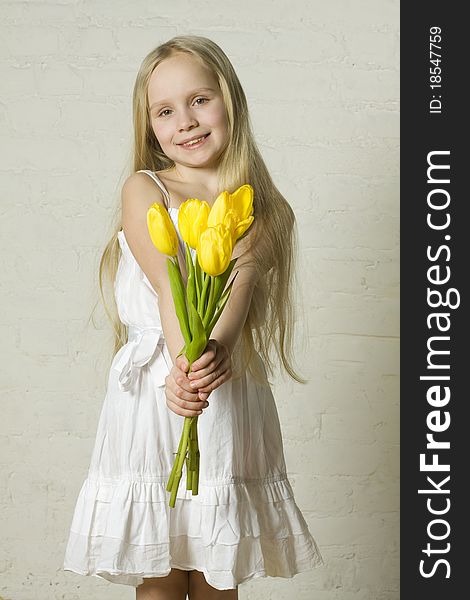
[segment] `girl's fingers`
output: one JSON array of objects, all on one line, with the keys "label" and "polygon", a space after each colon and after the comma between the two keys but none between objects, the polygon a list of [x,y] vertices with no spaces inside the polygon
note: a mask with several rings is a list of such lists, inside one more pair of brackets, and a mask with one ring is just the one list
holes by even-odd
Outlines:
[{"label": "girl's fingers", "polygon": [[177,398],[182,401],[191,402],[198,401],[197,390],[192,390],[188,385],[188,389],[182,386],[185,384],[181,385],[170,375],[166,378],[166,388],[167,392],[171,393],[173,398]]},{"label": "girl's fingers", "polygon": [[192,389],[190,385],[190,381],[188,378],[186,373],[178,368],[175,364],[171,369],[170,374],[176,385],[182,388],[188,392],[194,392],[193,387]]},{"label": "girl's fingers", "polygon": [[209,339],[208,345],[208,349],[192,364],[191,369],[193,371],[198,371],[206,368],[212,363],[217,360],[217,353],[214,347],[213,341]]},{"label": "girl's fingers", "polygon": [[209,393],[213,391],[219,387],[224,383],[229,380],[232,374],[230,367],[221,372],[217,371],[210,376],[201,380],[201,384],[197,386],[198,393]]},{"label": "girl's fingers", "polygon": [[191,372],[188,375],[188,379],[191,381],[199,381],[206,377],[210,375],[215,371],[220,370],[226,362],[223,356],[219,356],[209,362],[206,367],[197,370],[192,368]]},{"label": "girl's fingers", "polygon": [[175,361],[175,366],[179,368],[181,371],[186,373],[189,367],[188,362],[185,356],[181,355],[182,356],[177,357]]},{"label": "girl's fingers", "polygon": [[215,357],[210,360],[200,364],[198,367],[195,362],[191,367],[191,371],[187,374],[189,378],[196,376],[198,377],[203,376],[211,372],[223,359],[223,357]]},{"label": "girl's fingers", "polygon": [[207,376],[200,379],[195,380],[191,380],[190,385],[190,389],[198,391],[209,391],[205,390],[222,375],[224,371],[216,370]]},{"label": "girl's fingers", "polygon": [[219,387],[229,379],[229,377],[227,377],[225,373],[219,377],[207,386],[199,390],[199,393],[205,393],[209,394],[211,392],[215,390]]},{"label": "girl's fingers", "polygon": [[180,388],[177,388],[175,392],[170,385],[166,385],[165,390],[167,405],[173,412],[182,416],[195,416],[201,413],[202,409],[207,407],[207,402],[199,398],[197,393],[189,395]]},{"label": "girl's fingers", "polygon": [[[173,401],[167,397],[167,406],[176,414],[185,417],[191,417],[200,416],[203,412],[203,408],[195,409],[191,409],[183,408],[178,404]],[[205,403],[200,403],[203,404]]]}]

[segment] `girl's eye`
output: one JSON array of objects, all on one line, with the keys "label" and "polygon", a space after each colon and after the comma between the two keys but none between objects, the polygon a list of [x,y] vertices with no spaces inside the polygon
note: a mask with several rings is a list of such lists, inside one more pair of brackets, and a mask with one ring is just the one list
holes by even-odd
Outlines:
[{"label": "girl's eye", "polygon": [[[164,114],[171,110],[170,109],[166,109],[162,111],[158,114],[159,117],[163,117],[168,115]],[[200,97],[201,98],[196,98],[195,102],[202,101],[203,101],[204,104],[207,100],[206,98]],[[200,105],[199,103],[198,105]]]}]

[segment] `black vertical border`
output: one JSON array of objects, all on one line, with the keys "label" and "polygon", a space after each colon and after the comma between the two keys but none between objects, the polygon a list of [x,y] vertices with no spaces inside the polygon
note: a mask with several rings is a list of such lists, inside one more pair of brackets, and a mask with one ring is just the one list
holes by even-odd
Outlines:
[{"label": "black vertical border", "polygon": [[[465,91],[469,73],[468,60],[464,59],[469,26],[463,15],[463,4],[430,1],[401,4],[401,180],[400,185],[401,275],[401,596],[402,600],[460,598],[469,595],[466,575],[470,570],[468,563],[467,539],[470,529],[467,515],[470,505],[466,484],[470,479],[470,424],[467,416],[470,399],[465,376],[470,370],[470,352],[467,302],[470,272],[470,222],[467,216],[470,203],[466,183],[469,172],[467,138],[470,134],[467,115],[469,105]],[[450,387],[451,401],[440,411],[449,411],[451,420],[449,428],[434,438],[450,442],[450,449],[438,451],[440,463],[450,463],[450,472],[422,473],[419,467],[419,454],[426,452],[427,414],[434,409],[426,400],[426,391],[432,383],[420,380],[420,376],[427,374],[427,341],[431,335],[449,335],[450,340],[439,345],[451,351],[438,362],[450,364],[450,381],[440,383]],[[440,186],[450,193],[451,201],[449,207],[451,222],[447,231],[434,231],[427,226],[427,196],[431,188],[427,181],[427,154],[437,150],[450,150],[450,157],[441,157],[438,161],[450,163],[450,184]],[[450,525],[449,537],[439,542],[428,538],[427,527],[434,516],[429,513],[426,504],[428,496],[418,493],[418,489],[431,488],[426,479],[427,474],[438,482],[450,474],[449,495],[430,495],[436,508],[445,506],[445,496],[451,501],[449,512],[442,516]],[[434,26],[442,29],[442,92],[433,92],[430,88],[430,28]],[[437,289],[456,288],[460,295],[460,306],[454,309],[443,307],[432,309],[427,304],[427,286]],[[426,317],[435,310],[450,313],[451,326],[448,332],[439,332],[434,325],[431,330],[427,328]],[[427,279],[427,269],[438,262],[443,269],[450,267],[451,277],[446,285],[432,286]],[[452,255],[447,263],[444,251],[437,262],[430,262],[425,254],[429,245],[435,250],[442,244],[448,244]],[[425,571],[430,572],[438,558],[448,560],[450,567],[450,577],[446,579],[447,567],[440,563],[432,577],[426,578],[419,573],[420,561],[425,560]],[[429,104],[433,93],[442,95],[442,114],[429,114]],[[435,549],[442,549],[449,543],[449,552],[428,556],[422,552],[429,542]],[[434,527],[434,533],[444,535],[445,525]],[[443,239],[446,234],[451,236],[450,240]]]}]

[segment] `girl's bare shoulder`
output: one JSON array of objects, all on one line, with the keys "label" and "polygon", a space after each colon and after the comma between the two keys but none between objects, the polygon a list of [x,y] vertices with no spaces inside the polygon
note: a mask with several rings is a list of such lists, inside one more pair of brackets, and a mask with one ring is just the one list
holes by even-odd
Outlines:
[{"label": "girl's bare shoulder", "polygon": [[130,205],[135,207],[135,204],[140,204],[148,206],[155,202],[165,205],[163,192],[156,183],[148,174],[141,172],[135,172],[128,176],[124,182],[122,187],[121,196],[124,209]]}]

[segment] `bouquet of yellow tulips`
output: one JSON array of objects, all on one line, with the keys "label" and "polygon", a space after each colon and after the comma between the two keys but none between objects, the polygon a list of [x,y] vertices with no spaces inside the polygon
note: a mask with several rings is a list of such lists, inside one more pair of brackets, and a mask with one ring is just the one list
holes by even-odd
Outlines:
[{"label": "bouquet of yellow tulips", "polygon": [[[253,222],[253,188],[246,183],[230,195],[226,190],[220,194],[211,208],[206,201],[189,198],[180,206],[178,216],[178,228],[185,247],[185,255],[188,283],[184,284],[177,258],[178,236],[167,211],[162,205],[155,203],[147,211],[147,225],[152,242],[159,251],[168,256],[167,262],[170,284],[176,312],[185,344],[179,355],[185,354],[190,366],[204,353],[210,335],[228,300],[235,277],[225,291],[226,285],[237,259],[231,259],[234,245],[245,233]],[[198,495],[199,469],[199,454],[197,428],[198,416],[185,418],[183,430],[177,453],[166,489],[171,492],[169,505],[173,509],[185,461],[187,472],[187,489]],[[197,250],[194,262],[189,248]]]}]

